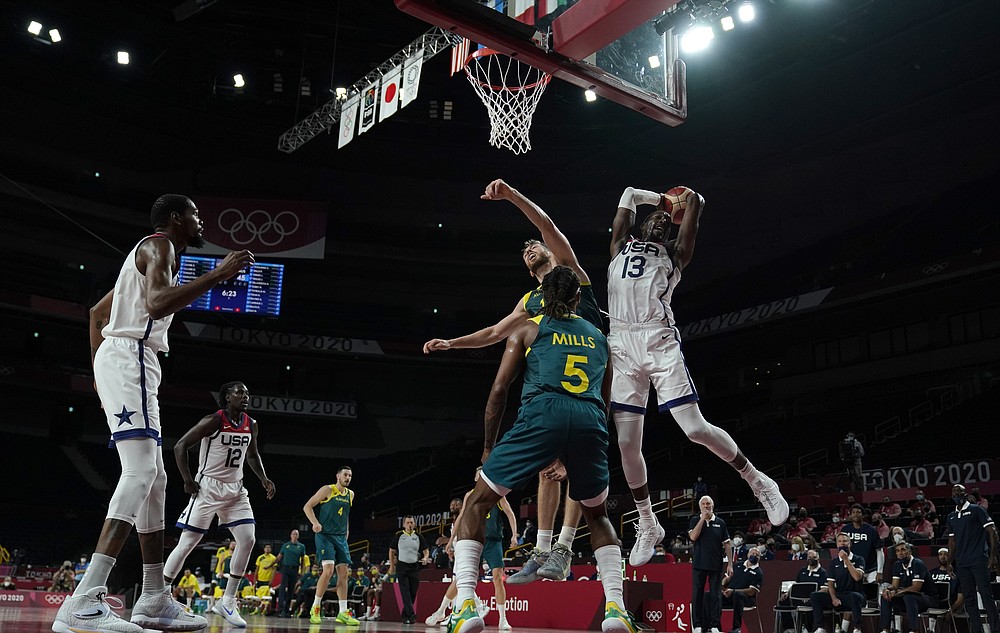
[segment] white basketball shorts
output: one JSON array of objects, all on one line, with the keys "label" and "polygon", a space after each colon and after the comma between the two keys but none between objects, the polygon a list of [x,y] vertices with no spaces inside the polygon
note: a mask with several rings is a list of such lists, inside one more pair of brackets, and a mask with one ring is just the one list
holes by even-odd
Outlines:
[{"label": "white basketball shorts", "polygon": [[650,384],[655,388],[660,412],[682,405],[698,401],[698,395],[685,365],[680,346],[679,333],[675,327],[658,322],[638,324],[613,324],[608,340],[612,362],[613,376],[611,395],[611,409],[645,414]]},{"label": "white basketball shorts", "polygon": [[196,495],[192,495],[187,505],[176,522],[176,527],[203,534],[207,533],[214,517],[218,515],[220,529],[242,524],[254,524],[255,520],[247,492],[241,481],[228,483],[208,477],[203,477],[199,480],[200,490]]},{"label": "white basketball shorts", "polygon": [[161,378],[161,371],[156,352],[140,340],[128,338],[109,337],[102,342],[95,356],[94,365],[95,381],[112,437],[112,443],[126,439],[149,437],[162,444],[157,392]]}]

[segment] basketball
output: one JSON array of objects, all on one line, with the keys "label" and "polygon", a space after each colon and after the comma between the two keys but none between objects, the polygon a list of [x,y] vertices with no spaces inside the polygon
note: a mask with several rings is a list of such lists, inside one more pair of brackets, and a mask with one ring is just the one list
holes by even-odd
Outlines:
[{"label": "basketball", "polygon": [[687,197],[692,193],[692,190],[684,186],[678,186],[670,189],[664,194],[665,200],[665,210],[670,214],[672,223],[676,224],[680,224],[684,215],[686,208]]}]

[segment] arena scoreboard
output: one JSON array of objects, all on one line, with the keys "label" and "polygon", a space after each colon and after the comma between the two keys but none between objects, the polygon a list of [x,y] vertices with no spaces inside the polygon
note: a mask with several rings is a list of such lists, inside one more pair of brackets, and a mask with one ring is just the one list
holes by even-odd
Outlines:
[{"label": "arena scoreboard", "polygon": [[[284,272],[284,265],[278,264],[257,262],[250,265],[233,278],[220,283],[190,304],[186,309],[202,311],[252,314],[264,316],[279,316],[280,312]],[[222,258],[182,255],[180,265],[179,284],[183,285],[212,270],[222,262]]]}]

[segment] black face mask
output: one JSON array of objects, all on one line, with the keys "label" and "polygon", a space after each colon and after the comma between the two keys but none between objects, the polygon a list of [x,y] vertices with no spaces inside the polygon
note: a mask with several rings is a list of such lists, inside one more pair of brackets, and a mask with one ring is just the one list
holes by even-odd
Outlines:
[{"label": "black face mask", "polygon": [[956,505],[957,506],[963,506],[967,499],[965,495],[956,495],[951,498]]}]

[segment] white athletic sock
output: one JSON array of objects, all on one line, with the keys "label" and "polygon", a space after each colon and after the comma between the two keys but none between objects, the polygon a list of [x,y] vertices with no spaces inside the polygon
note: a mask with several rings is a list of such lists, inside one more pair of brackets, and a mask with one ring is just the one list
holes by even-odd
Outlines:
[{"label": "white athletic sock", "polygon": [[850,621],[848,619],[844,618],[843,620],[842,618],[841,630],[845,633],[850,633],[851,629],[850,625]]},{"label": "white athletic sock", "polygon": [[578,528],[565,525],[561,529],[560,534],[557,542],[569,549],[572,549],[573,543]]},{"label": "white athletic sock", "polygon": [[594,554],[607,602],[615,602],[620,608],[624,610],[623,587],[623,580],[621,572],[622,559],[621,548],[617,545],[607,545],[596,550]]},{"label": "white athletic sock", "polygon": [[442,614],[445,613],[448,608],[451,604],[452,600],[445,595],[442,599],[441,604],[437,612]]},{"label": "white athletic sock", "polygon": [[230,574],[224,593],[224,598],[235,598],[239,587],[242,581],[242,576],[235,576]]},{"label": "white athletic sock", "polygon": [[164,580],[163,571],[164,565],[162,562],[154,564],[143,564],[143,573],[142,594],[154,594],[163,593],[164,589]]},{"label": "white athletic sock", "polygon": [[463,605],[465,601],[474,599],[476,585],[479,577],[479,564],[484,544],[471,539],[464,539],[454,543],[454,573],[458,592],[455,600],[455,605]]},{"label": "white athletic sock", "polygon": [[644,528],[653,525],[656,521],[651,506],[651,500],[649,496],[644,499],[635,501],[636,508],[638,512],[640,520],[640,527]]},{"label": "white athletic sock", "polygon": [[497,601],[497,608],[498,612],[499,622],[502,623],[506,622],[506,612],[505,603]]},{"label": "white athletic sock", "polygon": [[347,611],[348,609],[348,605],[347,600],[339,600],[339,609],[338,613],[342,613]]},{"label": "white athletic sock", "polygon": [[82,580],[78,585],[73,595],[77,596],[85,593],[95,587],[102,586],[106,586],[109,575],[115,564],[116,560],[115,558],[99,553],[95,553],[91,555],[90,564],[87,569]]},{"label": "white athletic sock", "polygon": [[748,459],[746,464],[743,468],[738,471],[743,479],[752,484],[759,476],[759,472]]},{"label": "white athletic sock", "polygon": [[538,530],[536,542],[536,547],[542,552],[547,552],[551,550],[553,530]]},{"label": "white athletic sock", "polygon": [[322,601],[322,597],[318,595],[315,595],[313,603],[313,607],[316,607],[321,606]]}]

